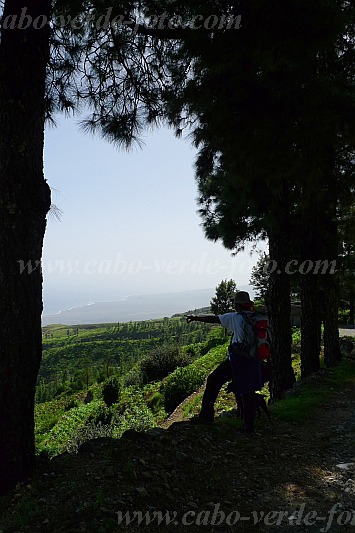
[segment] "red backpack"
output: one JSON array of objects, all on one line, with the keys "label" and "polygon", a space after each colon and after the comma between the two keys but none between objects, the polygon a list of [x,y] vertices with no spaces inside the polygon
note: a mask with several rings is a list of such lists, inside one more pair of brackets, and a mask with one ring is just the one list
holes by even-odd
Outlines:
[{"label": "red backpack", "polygon": [[266,361],[270,358],[271,350],[271,329],[267,315],[257,312],[250,312],[242,311],[241,314],[244,320],[244,343],[249,347],[250,358],[255,358],[261,361]]}]

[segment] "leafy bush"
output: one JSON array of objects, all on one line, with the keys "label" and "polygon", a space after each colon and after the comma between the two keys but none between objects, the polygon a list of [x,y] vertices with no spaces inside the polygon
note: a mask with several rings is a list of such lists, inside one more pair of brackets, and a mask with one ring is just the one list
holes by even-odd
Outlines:
[{"label": "leafy bush", "polygon": [[36,424],[35,426],[37,435],[41,435],[46,433],[50,431],[57,423],[63,413],[59,411],[55,413],[50,413],[46,415],[42,415],[40,418],[36,416]]},{"label": "leafy bush", "polygon": [[[75,431],[83,427],[87,424],[89,419],[98,409],[100,405],[104,405],[98,400],[94,401],[88,404],[83,404],[78,407],[74,407],[69,411],[63,413],[59,418],[56,424],[49,430],[42,432],[40,426],[36,426],[36,446],[37,452],[46,451],[50,457],[63,452],[66,444],[70,439]],[[47,404],[43,404],[45,408]]]},{"label": "leafy bush", "polygon": [[65,407],[65,411],[68,411],[76,407],[79,407],[80,403],[77,399],[73,398],[72,398],[66,403]]},{"label": "leafy bush", "polygon": [[144,431],[152,427],[157,426],[153,415],[149,408],[143,403],[138,404],[134,404],[130,406],[125,410],[124,415],[112,420],[112,436],[119,439],[126,430],[133,429],[137,431]]},{"label": "leafy bush", "polygon": [[112,413],[109,408],[105,405],[100,405],[96,411],[90,415],[88,420],[90,424],[96,425],[101,424],[106,425],[110,424],[112,417]]},{"label": "leafy bush", "polygon": [[292,329],[292,353],[300,353],[301,349],[301,330],[299,327],[293,326]]},{"label": "leafy bush", "polygon": [[143,385],[143,376],[141,371],[137,368],[133,368],[125,375],[124,380],[124,386],[126,387],[135,386],[139,387]]},{"label": "leafy bush", "polygon": [[188,396],[201,386],[204,380],[204,374],[202,370],[197,370],[193,365],[189,365],[188,367],[176,369],[166,382],[164,389],[164,406],[166,411],[170,413]]},{"label": "leafy bush", "polygon": [[[197,353],[199,353],[198,345],[196,344],[197,345],[191,344],[193,345],[184,346],[181,352],[192,358],[196,357]],[[201,344],[200,342],[199,344]]]},{"label": "leafy bush", "polygon": [[203,383],[207,376],[226,355],[228,342],[222,346],[218,346],[210,350],[205,356],[201,357],[189,365],[184,368],[178,368],[164,381],[164,407],[167,412],[171,412],[188,396],[197,390]]},{"label": "leafy bush", "polygon": [[105,382],[103,386],[102,393],[103,399],[107,407],[109,407],[118,401],[120,395],[120,391],[121,389],[120,384],[117,378],[115,377],[111,377]]},{"label": "leafy bush", "polygon": [[90,422],[83,427],[76,429],[72,434],[70,438],[63,448],[69,453],[77,453],[81,445],[85,442],[89,440],[96,439],[102,437],[112,437],[112,426],[108,424]]},{"label": "leafy bush", "polygon": [[162,400],[162,395],[160,392],[156,392],[147,402],[148,407],[153,410],[155,410],[159,408],[161,404]]},{"label": "leafy bush", "polygon": [[189,363],[189,357],[180,353],[179,347],[175,345],[163,345],[155,349],[142,359],[140,363],[140,368],[142,372],[144,382],[147,383],[154,381],[158,381],[162,379],[172,372],[178,367],[185,366]]}]

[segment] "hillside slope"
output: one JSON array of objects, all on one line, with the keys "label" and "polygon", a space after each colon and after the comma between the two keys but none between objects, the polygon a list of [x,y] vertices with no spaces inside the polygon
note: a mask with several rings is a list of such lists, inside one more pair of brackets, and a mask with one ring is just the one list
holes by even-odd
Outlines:
[{"label": "hillside slope", "polygon": [[[237,423],[221,414],[213,426],[197,426],[185,421],[176,422],[166,429],[154,427],[143,434],[128,430],[120,440],[102,439],[85,443],[76,455],[62,454],[51,461],[41,460],[32,481],[18,486],[8,497],[2,499],[0,529],[3,533],[34,531],[68,532],[157,531],[173,531],[173,527],[166,525],[165,512],[169,510],[177,531],[230,531],[234,530],[280,532],[288,531],[292,512],[304,509],[291,531],[325,531],[345,533],[355,521],[354,501],[355,491],[354,472],[355,400],[353,379],[346,381],[341,389],[332,387],[332,371],[324,370],[304,382],[300,388],[312,386],[312,391],[325,386],[329,388],[328,398],[314,409],[309,417],[300,423],[282,421],[274,416],[271,425],[264,419],[259,420],[257,434],[252,438],[240,433]],[[152,523],[139,526],[135,518],[129,525],[117,524],[120,513],[148,512]],[[158,525],[159,516],[154,518],[154,510],[163,512],[165,520]]]}]

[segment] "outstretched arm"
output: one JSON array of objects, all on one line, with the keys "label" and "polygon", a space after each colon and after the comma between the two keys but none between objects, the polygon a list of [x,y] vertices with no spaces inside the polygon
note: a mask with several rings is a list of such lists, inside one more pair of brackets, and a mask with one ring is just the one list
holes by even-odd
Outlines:
[{"label": "outstretched arm", "polygon": [[198,321],[206,323],[217,324],[221,324],[219,317],[220,316],[214,315],[187,315],[186,318],[187,322],[189,323],[193,321]]}]

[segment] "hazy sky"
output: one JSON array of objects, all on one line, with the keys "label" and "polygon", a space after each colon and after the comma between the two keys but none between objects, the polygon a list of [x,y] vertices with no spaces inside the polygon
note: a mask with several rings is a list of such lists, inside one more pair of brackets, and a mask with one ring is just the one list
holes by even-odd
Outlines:
[{"label": "hazy sky", "polygon": [[59,118],[57,128],[46,129],[45,156],[45,175],[52,189],[52,201],[62,212],[60,222],[49,216],[44,246],[44,312],[49,313],[95,301],[114,301],[131,294],[158,293],[214,287],[223,279],[234,278],[239,286],[248,283],[252,266],[256,263],[257,255],[241,254],[234,258],[220,243],[213,243],[205,239],[197,209],[197,189],[194,178],[193,164],[196,153],[188,140],[176,139],[171,131],[163,129],[148,133],[143,138],[145,146],[125,153],[100,138],[82,133],[74,120]]}]

